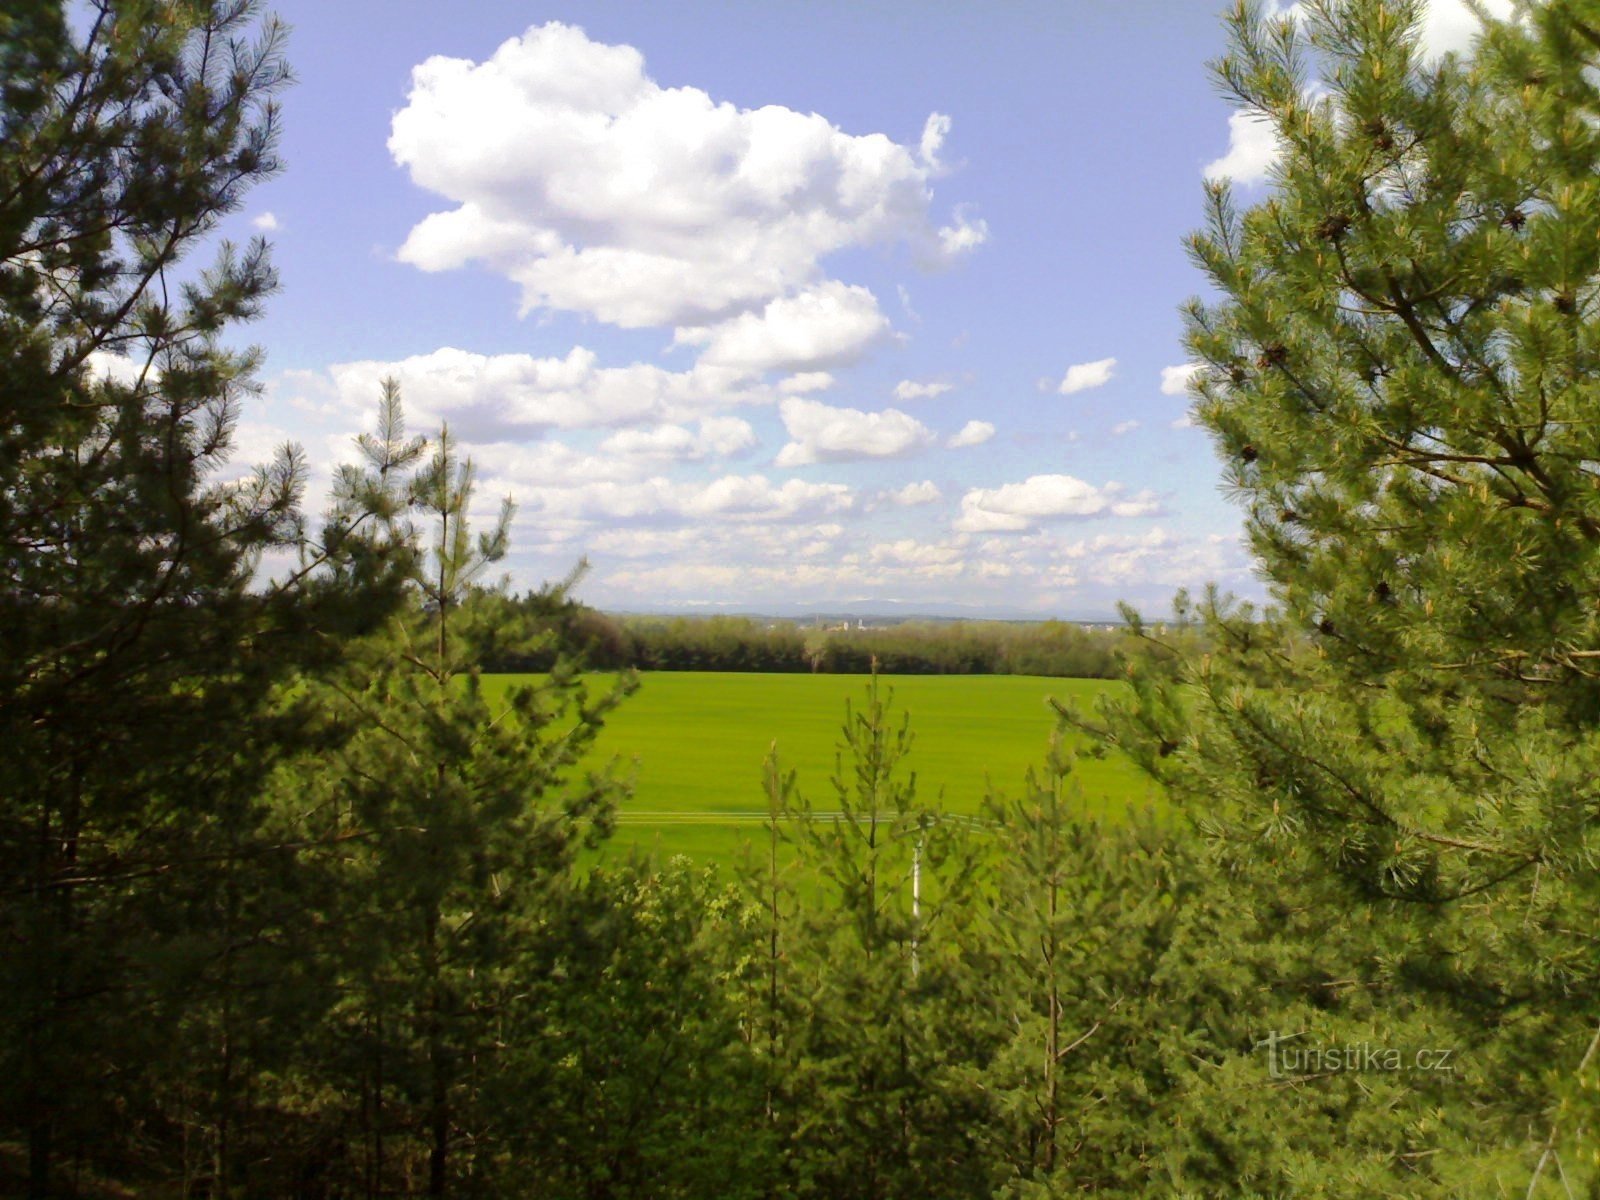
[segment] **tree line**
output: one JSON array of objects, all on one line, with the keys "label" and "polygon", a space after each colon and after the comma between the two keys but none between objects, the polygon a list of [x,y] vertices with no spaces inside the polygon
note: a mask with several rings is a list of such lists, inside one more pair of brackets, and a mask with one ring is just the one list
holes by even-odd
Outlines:
[{"label": "tree line", "polygon": [[[1209,591],[1157,627],[1130,610],[1117,662],[1128,687],[1092,711],[1066,709],[1033,774],[997,784],[978,814],[952,814],[917,788],[915,727],[877,675],[843,714],[835,772],[825,783],[784,770],[781,739],[751,784],[767,815],[741,860],[718,867],[602,854],[626,783],[592,755],[638,675],[598,670],[567,580],[517,600],[485,583],[508,549],[512,508],[473,528],[474,472],[446,429],[410,436],[393,384],[319,521],[302,511],[307,464],[295,447],[240,479],[218,475],[259,357],[223,341],[274,289],[266,246],[222,247],[209,272],[176,272],[251,184],[273,173],[282,31],[245,3],[26,3],[0,22],[0,1186],[22,1195],[758,1197],[1573,1195],[1596,1188],[1596,780],[1600,778],[1593,279],[1600,273],[1600,22],[1577,0],[1554,0],[1489,28],[1470,60],[1421,54],[1417,6],[1385,0],[1312,3],[1282,19],[1242,6],[1218,79],[1273,124],[1284,149],[1272,195],[1244,213],[1221,183],[1191,250],[1217,290],[1186,312],[1199,420],[1215,437],[1275,605],[1264,612]],[[1163,789],[1157,810],[1099,815],[1075,787],[1073,753],[1124,753]],[[545,664],[503,693],[482,684],[491,653]]]},{"label": "tree line", "polygon": [[[705,617],[612,616],[572,601],[557,605],[549,592],[534,591],[515,596],[490,591],[474,597],[472,602],[493,608],[505,620],[527,619],[561,631],[564,643],[581,651],[584,662],[596,669],[680,670],[790,673],[870,673],[874,665],[891,674],[1011,674],[1083,678],[1110,678],[1117,672],[1116,647],[1119,631],[1056,620],[1037,622],[961,621],[908,621],[874,627],[720,615]],[[554,653],[521,655],[491,641],[483,647],[479,661],[486,671],[527,672],[548,669]]]}]

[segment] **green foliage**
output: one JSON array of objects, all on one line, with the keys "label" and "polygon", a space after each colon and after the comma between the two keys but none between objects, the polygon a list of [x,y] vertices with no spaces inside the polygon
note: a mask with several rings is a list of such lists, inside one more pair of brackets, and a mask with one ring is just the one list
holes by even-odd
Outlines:
[{"label": "green foliage", "polygon": [[[1114,674],[1117,631],[1089,628],[1065,622],[956,622],[910,621],[866,628],[729,616],[612,618],[581,606],[553,607],[548,595],[534,593],[500,602],[506,610],[562,627],[572,644],[583,647],[588,665],[677,671],[869,673],[875,660],[886,674],[1008,674],[1107,679]],[[486,643],[481,658],[486,670],[522,672],[547,669],[545,661]]]},{"label": "green foliage", "polygon": [[714,871],[679,859],[655,870],[634,863],[594,872],[579,883],[548,916],[538,951],[527,964],[527,993],[505,1035],[512,1047],[493,1093],[510,1157],[507,1176],[528,1194],[646,1197],[761,1196],[775,1168],[757,1064],[740,1029],[733,990],[727,986],[727,929],[737,924],[738,901],[715,880]]},{"label": "green foliage", "polygon": [[[605,835],[618,788],[610,778],[576,769],[608,714],[633,687],[630,679],[592,699],[570,662],[560,661],[548,677],[487,697],[472,658],[469,597],[483,573],[506,553],[513,510],[508,500],[491,530],[474,536],[468,516],[474,492],[473,471],[445,429],[422,466],[409,479],[372,469],[374,485],[393,493],[388,519],[402,537],[422,536],[427,544],[412,573],[413,598],[384,631],[355,647],[343,668],[305,682],[331,717],[357,730],[332,761],[295,763],[277,785],[282,794],[322,804],[340,825],[340,921],[347,929],[333,960],[343,973],[343,994],[333,1016],[354,1038],[342,1086],[360,1101],[368,1128],[364,1171],[382,1189],[396,1170],[405,1179],[425,1154],[428,1194],[444,1195],[455,1182],[479,1177],[494,1160],[496,1109],[481,1098],[494,1081],[544,909],[562,887],[577,852]],[[423,445],[406,441],[396,388],[388,383],[379,434],[362,442],[370,464],[401,464],[417,456]],[[453,1166],[452,1149],[463,1141],[478,1149]]]},{"label": "green foliage", "polygon": [[[1204,362],[1196,414],[1216,436],[1287,632],[1251,641],[1250,619],[1207,606],[1208,625],[1229,640],[1200,682],[1220,724],[1254,748],[1237,761],[1269,766],[1253,807],[1277,797],[1328,834],[1329,853],[1374,891],[1437,901],[1544,864],[1565,875],[1590,855],[1598,681],[1585,656],[1598,631],[1589,580],[1596,546],[1591,320],[1575,299],[1595,273],[1593,140],[1582,5],[1543,5],[1528,26],[1496,26],[1472,62],[1423,66],[1403,7],[1370,2],[1314,6],[1306,31],[1239,16],[1235,52],[1219,70],[1239,98],[1268,112],[1289,146],[1273,196],[1241,215],[1223,184],[1212,191],[1212,225],[1191,247],[1224,299],[1189,308],[1190,346]],[[1301,93],[1315,65],[1327,91],[1313,103]],[[1290,679],[1300,681],[1291,704],[1270,701]],[[1333,729],[1357,731],[1338,751],[1326,746]]]},{"label": "green foliage", "polygon": [[[783,1194],[876,1197],[981,1194],[987,1171],[972,1128],[980,1103],[961,1083],[957,1065],[982,1045],[967,1038],[965,979],[956,930],[972,910],[974,858],[960,828],[935,807],[917,803],[915,775],[904,764],[913,744],[908,714],[892,715],[892,696],[873,675],[860,708],[847,703],[829,805],[819,809],[770,756],[765,779],[769,805],[769,846],[764,866],[746,869],[747,886],[758,899],[760,917],[744,927],[757,938],[746,959],[758,991],[746,1007],[752,1045],[765,1059],[766,1107],[785,1166]],[[797,874],[792,883],[782,873],[778,838],[791,845]]]},{"label": "green foliage", "polygon": [[1147,1004],[1148,988],[1176,918],[1179,865],[1171,860],[1171,836],[1139,814],[1113,822],[1096,819],[1084,809],[1071,755],[1057,731],[1041,772],[1030,769],[1023,792],[1015,800],[994,792],[985,811],[1003,853],[992,860],[994,911],[975,950],[996,985],[988,996],[997,1022],[1011,1036],[989,1071],[985,1086],[996,1104],[995,1146],[1014,1191],[1026,1195],[1028,1185],[1112,1188],[1130,1182],[1110,1135],[1136,1115],[1153,1114],[1147,1099],[1128,1112],[1125,1098],[1105,1125],[1083,1110],[1082,1092],[1115,1073],[1117,1051],[1158,1016]]},{"label": "green foliage", "polygon": [[[1211,835],[1219,862],[1315,897],[1365,936],[1348,953],[1396,1008],[1367,1028],[1405,1030],[1431,1021],[1477,1049],[1481,1085],[1501,1088],[1481,1109],[1458,1094],[1433,1120],[1399,1121],[1416,1141],[1360,1177],[1371,1190],[1406,1177],[1413,1194],[1537,1194],[1541,1182],[1588,1180],[1594,1163],[1579,1160],[1594,1023],[1596,874],[1600,679],[1593,666],[1600,522],[1594,389],[1597,169],[1595,61],[1600,48],[1600,12],[1576,0],[1530,5],[1517,21],[1490,24],[1471,58],[1426,62],[1418,47],[1419,6],[1380,0],[1304,4],[1300,23],[1240,7],[1218,76],[1229,93],[1270,120],[1285,147],[1269,197],[1242,212],[1226,183],[1210,188],[1208,225],[1189,245],[1218,295],[1187,307],[1188,345],[1199,362],[1195,416],[1213,435],[1274,607],[1264,615],[1211,593],[1197,609],[1208,653],[1146,628],[1130,662],[1133,700],[1108,704],[1101,733],[1140,762]],[[1341,1136],[1380,1143],[1365,1103],[1334,1108]]]},{"label": "green foliage", "polygon": [[[280,34],[243,4],[135,0],[81,10],[28,2],[0,16],[0,1189],[42,1197],[93,1188],[185,1196],[574,1195],[623,1197],[1550,1196],[1595,1189],[1597,720],[1595,280],[1600,261],[1600,10],[1586,0],[1551,0],[1489,30],[1471,61],[1422,59],[1416,3],[1312,0],[1284,21],[1241,7],[1219,79],[1273,122],[1286,148],[1271,197],[1244,212],[1221,185],[1191,249],[1218,292],[1187,310],[1199,417],[1220,446],[1274,605],[1263,613],[1209,592],[1157,626],[1128,613],[1127,684],[914,680],[921,745],[879,677],[811,746],[804,700],[837,703],[821,669],[1104,674],[1107,641],[1066,625],[821,630],[735,619],[615,623],[571,598],[579,574],[518,598],[486,576],[507,551],[512,510],[473,532],[474,473],[449,436],[408,438],[394,383],[314,539],[298,509],[304,467],[297,449],[234,485],[215,482],[256,358],[220,341],[274,286],[259,243],[173,293],[167,276],[272,161]],[[623,747],[678,762],[651,802],[734,815],[750,802],[718,791],[717,773],[765,762],[763,836],[727,887],[713,868],[597,857],[622,793],[595,740],[616,713]],[[993,789],[1045,693],[1118,754],[1079,760],[1064,726],[1015,797]],[[672,722],[627,727],[630,674],[592,693],[578,664],[791,672],[659,679]],[[1125,808],[1135,763],[1177,804],[1154,815]],[[835,745],[831,796],[819,803],[800,785],[828,737]],[[923,775],[952,780],[951,806],[919,796],[912,751]],[[486,680],[486,663],[541,672]]]},{"label": "green foliage", "polygon": [[[263,712],[275,686],[298,667],[335,659],[341,639],[381,620],[397,600],[407,549],[379,533],[355,496],[343,495],[319,540],[309,538],[299,508],[305,463],[294,447],[235,483],[219,481],[241,401],[252,394],[259,353],[225,348],[223,334],[256,315],[275,283],[264,242],[218,249],[213,267],[185,278],[186,260],[255,183],[277,172],[275,95],[286,80],[280,27],[238,3],[94,3],[74,10],[32,0],[0,16],[0,649],[0,1126],[26,1140],[30,1191],[44,1195],[60,1157],[130,1158],[132,1176],[149,1166],[135,1150],[150,1129],[165,1137],[173,1119],[149,1081],[175,1076],[175,1041],[197,1008],[233,992],[252,921],[279,919],[281,897],[254,889],[284,852],[254,796],[262,773],[303,747],[313,715],[297,705]],[[269,551],[300,558],[300,569],[255,588],[255,570]],[[207,1091],[208,1120],[215,1124],[228,1085]]]}]

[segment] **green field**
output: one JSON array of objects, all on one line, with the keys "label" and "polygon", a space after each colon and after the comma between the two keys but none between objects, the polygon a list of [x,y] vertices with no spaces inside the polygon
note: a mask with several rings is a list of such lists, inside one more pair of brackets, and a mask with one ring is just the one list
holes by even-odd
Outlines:
[{"label": "green field", "polygon": [[[842,675],[653,672],[609,720],[594,760],[620,759],[634,781],[634,795],[622,805],[613,852],[637,847],[727,862],[745,840],[758,833],[766,802],[761,783],[764,757],[775,741],[783,767],[797,770],[800,791],[819,809],[836,808],[832,777],[848,699],[859,706],[865,696],[866,677]],[[881,687],[892,689],[895,715],[909,711],[915,742],[906,766],[916,772],[919,798],[929,802],[940,796],[951,812],[976,812],[988,786],[1016,795],[1029,765],[1042,763],[1055,718],[1047,698],[1087,701],[1117,685],[1100,681],[1016,676],[901,676],[881,679]],[[1078,767],[1085,798],[1091,808],[1117,810],[1154,799],[1153,787],[1126,759],[1082,759]]]}]

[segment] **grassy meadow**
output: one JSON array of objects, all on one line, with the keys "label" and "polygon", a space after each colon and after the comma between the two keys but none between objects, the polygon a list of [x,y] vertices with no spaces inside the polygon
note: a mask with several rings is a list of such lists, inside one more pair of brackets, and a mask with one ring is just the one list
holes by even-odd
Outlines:
[{"label": "grassy meadow", "polygon": [[[689,672],[646,672],[641,689],[614,714],[600,740],[596,762],[617,758],[634,781],[634,795],[623,804],[611,853],[637,848],[728,862],[758,830],[766,810],[761,771],[769,748],[775,741],[783,768],[797,770],[799,790],[818,809],[836,808],[832,778],[848,700],[859,706],[866,696],[866,676]],[[960,813],[976,813],[989,786],[1011,794],[1020,792],[1028,766],[1041,763],[1055,722],[1047,698],[1089,702],[1114,684],[1102,681],[1021,676],[884,676],[880,685],[892,691],[895,720],[908,711],[915,740],[906,766],[917,774],[918,797]],[[1154,799],[1151,786],[1126,759],[1081,759],[1079,769],[1085,802],[1092,809],[1119,809]],[[504,687],[517,676],[488,677],[487,687]]]}]

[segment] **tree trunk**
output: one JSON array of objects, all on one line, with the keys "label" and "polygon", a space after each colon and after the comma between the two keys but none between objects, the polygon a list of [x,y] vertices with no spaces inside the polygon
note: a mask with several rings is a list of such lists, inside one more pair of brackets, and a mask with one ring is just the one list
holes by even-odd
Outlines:
[{"label": "tree trunk", "polygon": [[51,1180],[54,1155],[55,1115],[59,1101],[53,1081],[60,1066],[53,1048],[62,1046],[61,997],[67,972],[61,955],[70,955],[76,915],[75,886],[63,881],[72,875],[79,848],[82,770],[74,764],[71,781],[58,807],[45,798],[39,812],[32,907],[36,919],[34,952],[39,955],[32,992],[34,1007],[28,1018],[23,1063],[23,1087],[28,1113],[28,1200],[46,1200],[53,1195]]},{"label": "tree trunk", "polygon": [[52,1152],[52,1126],[48,1114],[40,1112],[34,1114],[29,1128],[28,1145],[28,1200],[50,1200],[52,1194],[50,1183]]},{"label": "tree trunk", "polygon": [[436,904],[427,915],[426,940],[426,956],[430,977],[430,993],[428,1003],[429,1117],[430,1141],[428,1195],[436,1200],[447,1195],[448,1143],[450,1122],[446,1052],[444,1043],[441,968],[437,941],[440,915]]},{"label": "tree trunk", "polygon": [[1048,887],[1049,933],[1047,939],[1046,967],[1049,979],[1048,992],[1049,1011],[1045,1065],[1046,1115],[1045,1170],[1053,1173],[1057,1156],[1057,1128],[1059,1121],[1058,1084],[1061,1002],[1056,967],[1057,952],[1058,882],[1053,872]]}]

